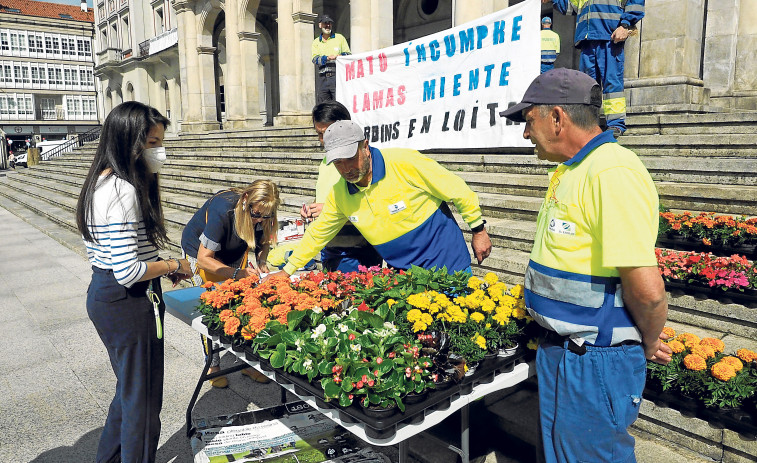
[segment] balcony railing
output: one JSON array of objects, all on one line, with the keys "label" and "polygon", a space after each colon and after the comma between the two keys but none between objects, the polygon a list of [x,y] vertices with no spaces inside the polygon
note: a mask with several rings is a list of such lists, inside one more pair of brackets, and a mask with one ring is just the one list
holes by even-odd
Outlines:
[{"label": "balcony railing", "polygon": [[109,63],[115,63],[119,62],[123,59],[124,51],[118,48],[108,48],[97,53],[98,63],[99,65],[103,65]]},{"label": "balcony railing", "polygon": [[139,46],[139,57],[144,58],[153,55],[171,47],[178,43],[178,32],[177,28],[173,28],[173,29],[166,31],[159,35],[148,40],[141,42]]}]

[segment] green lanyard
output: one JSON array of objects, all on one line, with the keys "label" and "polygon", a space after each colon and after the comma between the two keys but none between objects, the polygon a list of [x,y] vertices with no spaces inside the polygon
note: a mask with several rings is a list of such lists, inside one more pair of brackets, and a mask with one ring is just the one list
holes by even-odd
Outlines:
[{"label": "green lanyard", "polygon": [[156,292],[153,291],[153,284],[152,280],[151,280],[146,291],[146,294],[153,306],[156,324],[157,339],[162,339],[163,335],[162,323],[160,319],[159,308],[160,299]]}]

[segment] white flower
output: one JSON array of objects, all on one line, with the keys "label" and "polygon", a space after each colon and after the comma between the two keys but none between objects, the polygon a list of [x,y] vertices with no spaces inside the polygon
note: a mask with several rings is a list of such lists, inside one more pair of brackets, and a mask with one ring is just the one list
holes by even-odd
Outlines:
[{"label": "white flower", "polygon": [[325,333],[326,329],[326,327],[324,324],[320,324],[314,331],[311,335],[311,338],[314,339]]},{"label": "white flower", "polygon": [[349,328],[345,325],[346,324],[341,323],[338,325],[339,331],[343,333],[348,331]]},{"label": "white flower", "polygon": [[370,329],[366,329],[363,333],[364,335],[368,335],[372,334],[372,331]]},{"label": "white flower", "polygon": [[297,349],[295,350],[300,351],[301,351],[303,346],[305,342],[300,338],[299,338],[295,340],[295,345]]},{"label": "white flower", "polygon": [[359,344],[354,344],[350,346],[351,349],[356,352],[360,352],[361,350],[361,345]]},{"label": "white flower", "polygon": [[311,309],[313,312],[318,314],[323,312],[323,309],[318,306],[316,306]]},{"label": "white flower", "polygon": [[328,316],[328,318],[334,321],[335,321],[341,318],[340,317],[337,313],[332,313],[332,314]]},{"label": "white flower", "polygon": [[308,370],[311,370],[312,368],[312,360],[310,359],[308,359],[303,362],[303,367]]}]

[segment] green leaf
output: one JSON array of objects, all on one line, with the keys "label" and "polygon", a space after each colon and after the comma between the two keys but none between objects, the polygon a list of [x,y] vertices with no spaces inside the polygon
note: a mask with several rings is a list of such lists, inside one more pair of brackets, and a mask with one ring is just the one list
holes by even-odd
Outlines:
[{"label": "green leaf", "polygon": [[335,365],[335,362],[327,360],[322,360],[318,365],[317,369],[320,374],[325,375],[330,375],[333,373],[332,370]]},{"label": "green leaf", "polygon": [[292,310],[287,315],[287,324],[289,329],[292,330],[299,325],[299,324],[305,316],[308,311]]},{"label": "green leaf", "polygon": [[291,331],[286,331],[281,334],[281,338],[286,344],[290,346],[294,346],[295,342],[298,338],[299,337],[299,333]]},{"label": "green leaf", "polygon": [[343,392],[339,397],[339,405],[343,407],[347,407],[351,405],[352,405],[352,399],[350,399],[348,394]]},{"label": "green leaf", "polygon": [[332,380],[330,380],[324,385],[322,382],[322,386],[324,390],[324,396],[330,398],[336,398],[340,396],[342,390],[340,386]]},{"label": "green leaf", "polygon": [[271,355],[270,360],[271,366],[274,368],[281,368],[284,366],[286,359],[286,349],[284,344],[279,344],[276,349],[274,353]]},{"label": "green leaf", "polygon": [[345,392],[351,392],[354,388],[351,382],[347,380],[343,380],[341,384],[341,390]]},{"label": "green leaf", "polygon": [[377,368],[379,372],[382,376],[394,369],[395,365],[394,361],[391,359],[384,359],[383,361]]},{"label": "green leaf", "polygon": [[395,397],[394,399],[400,411],[403,412],[405,411],[405,406],[400,397]]}]

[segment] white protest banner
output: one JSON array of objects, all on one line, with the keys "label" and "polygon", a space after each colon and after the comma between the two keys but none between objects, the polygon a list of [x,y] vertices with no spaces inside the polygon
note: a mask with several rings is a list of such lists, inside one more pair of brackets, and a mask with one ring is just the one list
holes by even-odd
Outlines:
[{"label": "white protest banner", "polygon": [[509,8],[441,32],[383,49],[360,54],[338,57],[337,62],[337,99],[350,110],[353,120],[364,127],[371,146],[379,147],[399,147],[419,149],[441,148],[522,147],[533,146],[522,138],[523,126],[508,121],[498,113],[520,101],[528,86],[540,71],[540,0],[527,0]]}]

